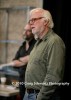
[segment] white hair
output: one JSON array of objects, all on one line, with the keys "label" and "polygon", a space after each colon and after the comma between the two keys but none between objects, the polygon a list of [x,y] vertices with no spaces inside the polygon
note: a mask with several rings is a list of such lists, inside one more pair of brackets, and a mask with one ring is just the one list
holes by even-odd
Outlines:
[{"label": "white hair", "polygon": [[54,24],[51,13],[47,10],[44,10],[44,14],[43,15],[47,21],[49,21],[48,25],[49,25],[50,28],[53,28],[54,26]]},{"label": "white hair", "polygon": [[37,8],[33,9],[30,11],[30,16],[31,14],[31,13],[36,12],[38,12],[42,14],[42,18],[43,16],[48,22],[49,20],[48,26],[49,28],[53,28],[54,26],[54,24],[51,13],[47,10],[45,10],[41,8]]}]

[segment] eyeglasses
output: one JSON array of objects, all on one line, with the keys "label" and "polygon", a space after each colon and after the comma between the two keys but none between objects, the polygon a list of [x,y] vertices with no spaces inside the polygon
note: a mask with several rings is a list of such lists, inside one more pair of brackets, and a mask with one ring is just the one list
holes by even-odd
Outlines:
[{"label": "eyeglasses", "polygon": [[33,19],[29,20],[29,24],[31,24],[35,23],[35,21],[39,20],[45,17],[40,17],[38,18],[31,18]]}]

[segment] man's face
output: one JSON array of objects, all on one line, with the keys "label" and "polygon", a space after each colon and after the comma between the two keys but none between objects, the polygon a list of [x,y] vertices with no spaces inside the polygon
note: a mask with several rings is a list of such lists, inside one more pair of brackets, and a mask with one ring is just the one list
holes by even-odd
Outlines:
[{"label": "man's face", "polygon": [[32,33],[35,35],[36,34],[39,38],[39,34],[43,32],[45,28],[44,23],[43,17],[44,18],[41,13],[37,12],[32,12],[34,13],[31,13],[29,22],[32,29]]},{"label": "man's face", "polygon": [[30,26],[31,25],[27,24],[24,29],[23,36],[24,39],[29,40],[33,37],[32,31]]}]

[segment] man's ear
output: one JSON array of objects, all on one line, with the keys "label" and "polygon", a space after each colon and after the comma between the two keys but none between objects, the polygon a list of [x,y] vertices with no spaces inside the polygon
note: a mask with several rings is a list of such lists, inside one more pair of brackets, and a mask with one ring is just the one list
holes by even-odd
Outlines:
[{"label": "man's ear", "polygon": [[49,18],[48,20],[44,20],[44,25],[48,25],[49,23]]}]

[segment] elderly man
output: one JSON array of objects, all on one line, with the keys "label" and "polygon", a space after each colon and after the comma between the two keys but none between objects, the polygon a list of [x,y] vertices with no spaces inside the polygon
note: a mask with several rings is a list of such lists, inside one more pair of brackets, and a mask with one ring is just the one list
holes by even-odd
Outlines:
[{"label": "elderly man", "polygon": [[26,91],[25,96],[23,100],[60,100],[60,98],[57,91],[58,90],[59,84],[58,83],[62,82],[64,70],[64,66],[65,52],[65,45],[62,39],[55,33],[54,32],[52,29],[54,25],[51,14],[50,13],[50,12],[41,8],[36,8],[32,10],[31,9],[29,16],[29,25],[30,23],[32,30],[33,35],[34,33],[35,39],[37,36],[37,41],[30,55],[29,62],[27,66],[25,77],[25,83]]}]

